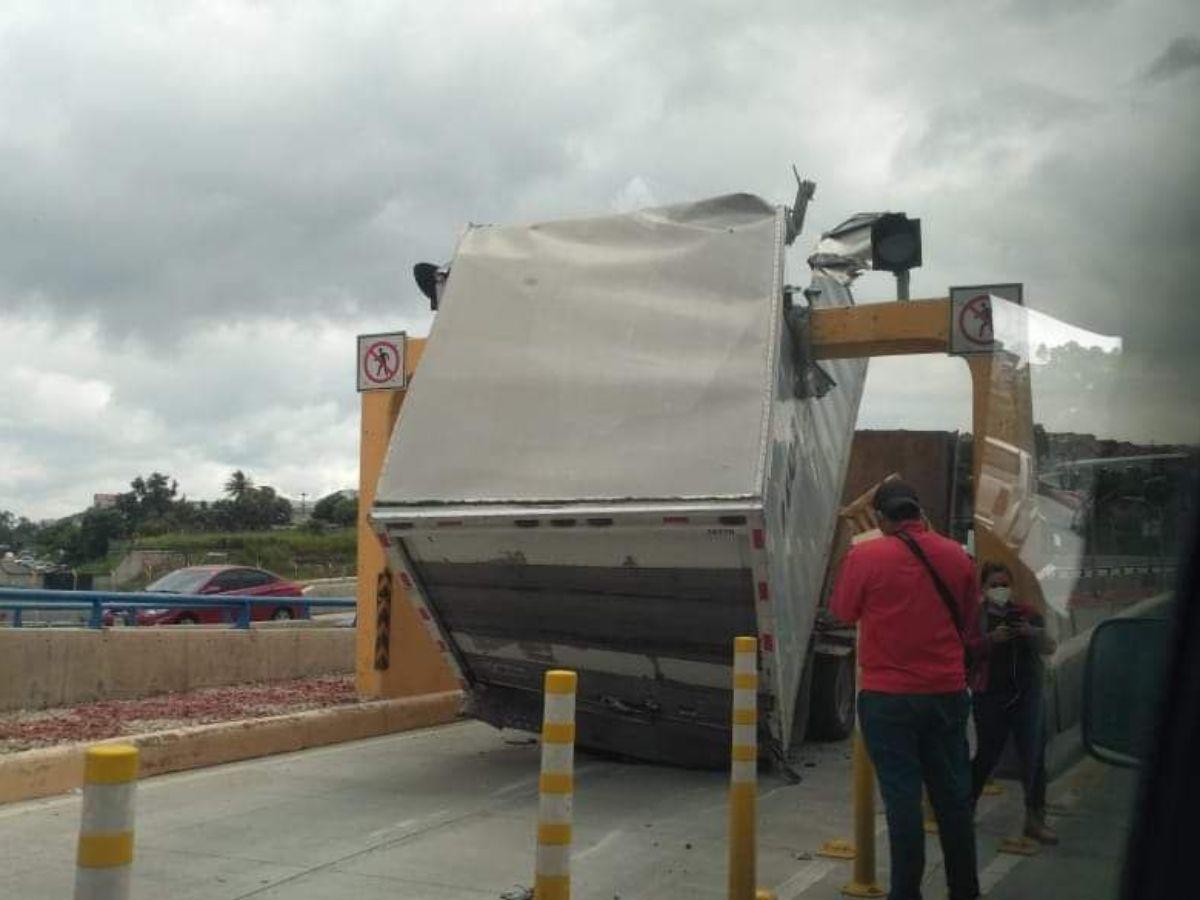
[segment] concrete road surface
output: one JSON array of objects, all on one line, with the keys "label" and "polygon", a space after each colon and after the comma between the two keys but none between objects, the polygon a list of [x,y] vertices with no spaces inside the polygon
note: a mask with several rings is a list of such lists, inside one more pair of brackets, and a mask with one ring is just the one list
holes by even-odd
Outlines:
[{"label": "concrete road surface", "polygon": [[[236,898],[438,900],[493,898],[532,881],[538,750],[525,735],[501,733],[478,723],[465,723],[143,781],[139,786],[134,897],[146,900],[232,900]],[[699,900],[725,898],[725,775],[634,764],[580,754],[577,771],[574,897],[601,900]],[[1086,761],[1052,786],[1050,798],[1063,806],[1064,846],[1031,859],[995,856],[998,840],[1014,830],[1021,812],[1016,786],[981,806],[980,851],[985,886],[994,898],[1042,896],[1099,898],[1110,895],[1123,824],[1122,792],[1129,790],[1129,776]],[[763,774],[760,786],[759,883],[775,888],[781,900],[837,897],[850,864],[818,858],[814,852],[828,838],[849,835],[848,744],[806,746],[802,784],[790,785],[777,775]],[[0,807],[0,898],[30,900],[71,897],[80,797],[74,796]],[[927,898],[945,895],[935,839],[931,839]],[[881,878],[886,879],[886,841],[880,836]]]}]

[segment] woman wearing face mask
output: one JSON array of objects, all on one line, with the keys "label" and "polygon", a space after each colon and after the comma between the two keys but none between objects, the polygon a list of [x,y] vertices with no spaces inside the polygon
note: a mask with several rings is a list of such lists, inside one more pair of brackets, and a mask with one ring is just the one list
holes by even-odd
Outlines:
[{"label": "woman wearing face mask", "polygon": [[981,614],[981,636],[975,643],[976,672],[974,679],[973,708],[978,748],[972,764],[973,795],[976,802],[1001,755],[1010,733],[1014,738],[1021,768],[1026,810],[1024,835],[1041,843],[1054,844],[1059,840],[1045,823],[1046,772],[1044,757],[1043,666],[1042,657],[1053,653],[1057,644],[1045,631],[1043,617],[1030,606],[1017,602],[1012,595],[1012,574],[1002,562],[985,563],[981,577],[984,595]]}]

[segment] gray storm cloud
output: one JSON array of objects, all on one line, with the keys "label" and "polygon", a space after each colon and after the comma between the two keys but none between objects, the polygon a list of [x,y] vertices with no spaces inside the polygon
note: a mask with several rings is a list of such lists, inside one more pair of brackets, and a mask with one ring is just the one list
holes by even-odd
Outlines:
[{"label": "gray storm cloud", "polygon": [[1153,82],[1166,81],[1186,73],[1190,70],[1200,69],[1200,37],[1189,35],[1174,39],[1157,59],[1156,58],[1146,71],[1143,77],[1146,81]]},{"label": "gray storm cloud", "polygon": [[[892,207],[923,216],[926,266],[913,275],[916,295],[941,296],[949,284],[1023,279],[1033,306],[1125,340],[1129,373],[1121,387],[1127,432],[1169,441],[1194,437],[1200,368],[1193,352],[1200,311],[1192,296],[1200,271],[1193,244],[1200,225],[1200,107],[1194,102],[1200,13],[1192,2],[1092,2],[967,4],[863,2],[849,20],[840,9],[770,2],[750,14],[731,2],[644,4],[613,0],[500,9],[471,4],[150,4],[121,9],[44,4],[6,6],[0,18],[0,318],[0,507],[49,516],[81,508],[94,490],[118,490],[136,472],[168,467],[190,493],[212,493],[235,465],[294,493],[338,488],[354,477],[355,403],[348,370],[355,331],[428,327],[427,306],[410,282],[413,261],[447,259],[464,223],[552,218],[745,189],[787,202],[793,161],[819,183],[804,242],[854,211]],[[864,424],[961,427],[967,406],[950,362],[906,360],[878,364],[868,388]],[[874,274],[860,284],[863,297],[890,297],[891,283]],[[35,383],[39,413],[24,401]]]}]

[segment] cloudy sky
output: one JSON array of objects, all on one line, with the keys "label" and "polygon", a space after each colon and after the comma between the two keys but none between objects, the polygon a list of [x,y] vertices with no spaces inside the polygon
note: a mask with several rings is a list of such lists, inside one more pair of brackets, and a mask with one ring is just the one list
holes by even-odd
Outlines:
[{"label": "cloudy sky", "polygon": [[[233,467],[294,497],[356,484],[357,402],[353,381],[354,334],[398,328],[424,334],[430,318],[408,275],[413,261],[445,259],[463,222],[555,218],[747,190],[784,203],[792,197],[791,162],[819,184],[790,272],[796,282],[815,233],[860,210],[903,209],[924,219],[925,266],[913,275],[913,296],[944,296],[948,284],[1023,280],[1029,305],[1125,341],[1125,377],[1110,404],[1112,434],[1165,441],[1197,439],[1200,260],[1200,7],[1192,0],[1099,0],[861,3],[735,2],[379,3],[5,3],[0,15],[0,506],[36,518],[73,512],[153,468],[172,473],[191,497],[213,497]],[[874,362],[861,422],[871,427],[965,427],[969,394],[957,360],[908,359]],[[858,283],[862,299],[889,297],[889,277],[873,273]]]}]

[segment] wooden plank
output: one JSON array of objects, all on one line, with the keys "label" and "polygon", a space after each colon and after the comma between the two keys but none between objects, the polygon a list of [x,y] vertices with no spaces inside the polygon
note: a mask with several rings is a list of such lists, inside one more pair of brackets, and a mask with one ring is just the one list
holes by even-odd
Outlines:
[{"label": "wooden plank", "polygon": [[816,359],[831,359],[947,352],[949,347],[950,321],[950,301],[945,298],[900,302],[893,302],[846,307],[815,309],[811,312],[812,344]]}]

